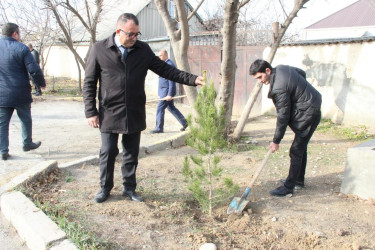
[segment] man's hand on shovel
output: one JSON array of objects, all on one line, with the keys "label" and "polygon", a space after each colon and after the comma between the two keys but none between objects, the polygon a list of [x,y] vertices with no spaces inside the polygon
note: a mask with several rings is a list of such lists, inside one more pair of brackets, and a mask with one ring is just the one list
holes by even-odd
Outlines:
[{"label": "man's hand on shovel", "polygon": [[270,150],[272,150],[272,154],[273,153],[279,149],[279,144],[277,144],[273,142],[271,142],[268,148]]}]

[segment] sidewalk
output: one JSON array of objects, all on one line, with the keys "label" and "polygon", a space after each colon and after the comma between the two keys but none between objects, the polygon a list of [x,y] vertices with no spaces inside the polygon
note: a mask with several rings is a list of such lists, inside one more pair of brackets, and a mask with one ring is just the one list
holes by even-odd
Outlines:
[{"label": "sidewalk", "polygon": [[[15,112],[11,121],[9,134],[10,142],[9,152],[10,156],[7,161],[0,161],[0,195],[6,192],[13,184],[17,178],[30,175],[37,165],[47,165],[56,160],[59,167],[81,159],[87,159],[88,155],[94,158],[98,156],[100,145],[100,133],[98,129],[94,129],[88,126],[84,114],[84,106],[81,101],[47,100],[43,98],[37,98],[32,105],[33,129],[33,141],[42,141],[41,147],[36,150],[27,152],[22,152],[21,131],[20,122]],[[173,145],[178,146],[183,144],[185,132],[180,131],[181,126],[175,118],[166,110],[164,133],[156,134],[149,133],[155,127],[156,111],[157,102],[148,104],[146,106],[147,129],[141,133],[141,157],[148,153],[169,148]],[[186,117],[190,111],[190,107],[186,105],[175,104]],[[9,249],[17,249],[16,246],[8,246]],[[4,234],[5,230],[0,229],[0,234]],[[4,243],[0,239],[0,246]],[[119,143],[119,148],[121,152],[121,146]],[[1,208],[2,213],[4,213],[2,206]]]},{"label": "sidewalk", "polygon": [[[9,137],[10,143],[9,152],[10,156],[7,161],[0,161],[0,187],[16,176],[20,175],[40,162],[46,160],[56,160],[59,165],[89,156],[98,155],[100,147],[100,134],[99,129],[95,129],[88,126],[84,114],[84,107],[82,102],[74,101],[35,101],[32,105],[33,129],[33,141],[42,141],[42,145],[37,150],[26,152],[22,151],[21,133],[20,122],[15,112],[11,120]],[[154,129],[156,116],[156,103],[146,105],[147,129],[141,133],[141,157],[142,155],[142,149],[149,148],[149,152],[153,151],[152,146],[171,138],[181,135],[180,130],[181,126],[175,118],[166,110],[164,133],[156,134],[150,134],[150,130]],[[190,107],[186,105],[177,105],[177,106],[184,115],[188,114]],[[119,143],[119,149],[121,152],[121,146]]]}]

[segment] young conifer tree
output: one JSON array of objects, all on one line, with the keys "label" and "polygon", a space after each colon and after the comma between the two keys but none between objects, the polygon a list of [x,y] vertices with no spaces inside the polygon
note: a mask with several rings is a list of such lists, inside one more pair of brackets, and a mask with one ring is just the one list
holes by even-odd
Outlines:
[{"label": "young conifer tree", "polygon": [[[230,178],[222,178],[222,169],[219,165],[221,158],[217,153],[217,150],[222,149],[226,146],[225,133],[225,118],[223,106],[217,109],[215,105],[216,93],[212,79],[209,84],[206,84],[201,90],[197,98],[195,109],[197,114],[193,124],[191,116],[188,117],[188,122],[190,129],[190,133],[187,137],[187,144],[197,150],[200,155],[191,155],[189,158],[185,156],[183,173],[188,184],[188,189],[192,192],[194,197],[200,205],[203,211],[208,212],[212,217],[212,210],[215,205],[222,201],[227,199],[238,191],[238,185],[234,185]],[[195,169],[190,169],[190,160],[194,163]]]}]

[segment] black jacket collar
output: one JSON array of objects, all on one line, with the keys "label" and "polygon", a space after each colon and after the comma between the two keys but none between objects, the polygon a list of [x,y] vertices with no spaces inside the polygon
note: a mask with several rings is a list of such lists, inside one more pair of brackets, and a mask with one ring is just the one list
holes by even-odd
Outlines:
[{"label": "black jacket collar", "polygon": [[268,98],[272,99],[271,98],[271,94],[273,87],[273,86],[275,79],[276,72],[276,68],[271,68],[270,83],[270,85],[268,94]]}]

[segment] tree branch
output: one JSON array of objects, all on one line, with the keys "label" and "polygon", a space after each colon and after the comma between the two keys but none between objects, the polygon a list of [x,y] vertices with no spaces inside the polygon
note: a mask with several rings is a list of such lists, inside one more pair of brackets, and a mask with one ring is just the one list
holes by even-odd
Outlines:
[{"label": "tree branch", "polygon": [[188,21],[193,17],[202,4],[205,0],[201,0],[200,2],[195,9],[191,12],[187,18]]},{"label": "tree branch", "polygon": [[69,0],[66,0],[66,2],[61,2],[61,5],[65,8],[73,13],[81,22],[85,28],[89,31],[90,31],[90,27],[89,26],[86,22],[74,7],[70,4]]},{"label": "tree branch", "polygon": [[286,17],[288,16],[281,1],[282,0],[279,0],[279,2],[284,13]]},{"label": "tree branch", "polygon": [[245,0],[242,2],[240,2],[238,9],[240,9],[245,5],[251,1],[249,0]]},{"label": "tree branch", "polygon": [[291,12],[285,21],[283,25],[281,25],[281,28],[277,37],[276,38],[275,42],[272,44],[271,51],[269,55],[269,57],[267,61],[270,63],[272,62],[274,57],[276,53],[276,51],[286,31],[296,16],[300,9],[302,9],[304,4],[308,2],[310,0],[299,0],[294,6],[293,10]]}]

